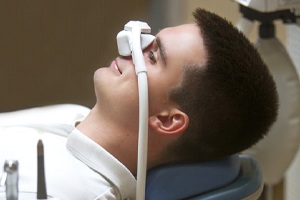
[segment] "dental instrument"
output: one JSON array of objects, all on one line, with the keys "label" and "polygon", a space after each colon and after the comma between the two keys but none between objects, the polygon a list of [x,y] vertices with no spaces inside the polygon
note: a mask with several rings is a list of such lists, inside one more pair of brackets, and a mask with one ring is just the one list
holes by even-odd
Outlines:
[{"label": "dental instrument", "polygon": [[151,29],[147,23],[139,21],[130,21],[124,26],[124,30],[120,32],[117,36],[117,41],[119,54],[123,56],[127,56],[132,55],[133,62],[135,66],[135,70],[138,77],[139,106],[139,120],[138,159],[137,174],[136,197],[137,200],[141,200],[145,199],[145,186],[146,182],[147,160],[148,138],[148,88],[147,71],[144,59],[142,50],[146,48],[153,41],[155,37],[149,34],[141,34],[144,33],[150,33]]},{"label": "dental instrument", "polygon": [[5,185],[6,193],[6,200],[18,200],[18,195],[19,191],[18,187],[19,175],[19,165],[17,160],[6,160],[4,164],[4,173],[1,179],[1,186],[4,185]]},{"label": "dental instrument", "polygon": [[47,199],[47,194],[45,177],[44,160],[44,149],[42,140],[40,139],[37,144],[37,199]]}]

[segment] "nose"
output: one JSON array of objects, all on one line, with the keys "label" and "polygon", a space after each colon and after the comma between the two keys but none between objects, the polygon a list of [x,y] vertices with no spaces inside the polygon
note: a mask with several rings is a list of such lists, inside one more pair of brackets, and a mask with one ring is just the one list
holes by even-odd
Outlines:
[{"label": "nose", "polygon": [[[131,47],[132,41],[132,33],[129,31],[124,30],[120,32],[119,32],[117,36],[117,41],[118,51],[121,56],[130,56],[132,53],[132,45]],[[155,38],[156,37],[150,34],[141,34],[141,46],[142,50],[143,50],[149,46],[153,41]]]},{"label": "nose", "polygon": [[[153,41],[149,44],[149,45],[142,50],[144,57],[146,57],[148,52],[150,51],[152,47]],[[119,56],[127,60],[132,60],[132,54],[131,53],[128,55],[121,55]]]}]

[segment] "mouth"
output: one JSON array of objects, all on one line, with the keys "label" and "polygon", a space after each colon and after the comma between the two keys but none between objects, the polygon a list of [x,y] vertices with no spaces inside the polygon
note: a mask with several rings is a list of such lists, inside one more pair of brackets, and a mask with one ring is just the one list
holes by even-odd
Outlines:
[{"label": "mouth", "polygon": [[122,72],[120,68],[118,66],[117,61],[113,61],[113,65],[115,70],[119,73],[122,74]]}]

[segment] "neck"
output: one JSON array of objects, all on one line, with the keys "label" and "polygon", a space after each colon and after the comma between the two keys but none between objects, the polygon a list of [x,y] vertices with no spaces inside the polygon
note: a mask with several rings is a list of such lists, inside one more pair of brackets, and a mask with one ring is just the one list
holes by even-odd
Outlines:
[{"label": "neck", "polygon": [[[137,173],[137,168],[138,136],[138,125],[133,125],[132,128],[128,124],[124,125],[115,121],[113,117],[106,112],[100,109],[95,106],[88,115],[77,127],[81,132],[105,149],[129,169],[135,177]],[[162,147],[165,146],[165,139],[161,139],[165,136],[159,136],[155,133],[149,130],[148,141],[147,169],[154,167],[158,165],[164,164],[163,159],[161,159],[159,155],[160,155],[162,151]]]},{"label": "neck", "polygon": [[124,127],[119,124],[103,113],[96,107],[94,107],[89,114],[77,127],[81,132],[98,144],[105,149],[129,169],[133,175],[136,175],[137,167],[137,133],[134,133],[135,130],[128,127]]}]

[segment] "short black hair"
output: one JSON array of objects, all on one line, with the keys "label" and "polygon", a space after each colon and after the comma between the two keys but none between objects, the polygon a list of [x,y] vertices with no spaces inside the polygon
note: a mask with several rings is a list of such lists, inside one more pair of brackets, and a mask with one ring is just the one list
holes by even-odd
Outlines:
[{"label": "short black hair", "polygon": [[167,153],[170,160],[185,162],[195,162],[216,159],[240,152],[250,147],[263,138],[277,118],[278,106],[278,96],[275,83],[271,74],[256,49],[250,42],[238,29],[225,19],[211,12],[198,8],[193,13],[196,22],[199,28],[199,34],[203,39],[207,57],[207,63],[185,66],[185,70],[182,80],[178,86],[173,89],[170,94],[170,99],[177,103],[180,107],[189,117],[190,122],[187,129],[177,141],[169,145]]}]

